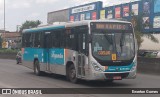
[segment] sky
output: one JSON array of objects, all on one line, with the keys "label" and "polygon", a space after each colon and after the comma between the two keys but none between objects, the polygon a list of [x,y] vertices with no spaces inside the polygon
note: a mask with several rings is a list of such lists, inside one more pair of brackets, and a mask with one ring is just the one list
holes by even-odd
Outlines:
[{"label": "sky", "polygon": [[[108,6],[115,5],[132,1],[138,1],[136,0],[5,0],[5,12],[6,12],[5,16],[6,30],[11,31],[16,31],[17,27],[17,25],[21,25],[27,20],[38,20],[42,21],[43,24],[47,24],[47,13],[50,12],[63,9],[66,8],[72,7],[88,3],[97,1],[101,1],[103,2],[103,6]],[[0,30],[3,30],[4,28],[4,0],[0,0]]]}]

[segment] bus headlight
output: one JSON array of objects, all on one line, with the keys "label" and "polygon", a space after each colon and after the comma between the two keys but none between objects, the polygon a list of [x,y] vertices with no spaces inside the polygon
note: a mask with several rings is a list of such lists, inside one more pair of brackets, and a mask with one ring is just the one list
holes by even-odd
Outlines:
[{"label": "bus headlight", "polygon": [[95,71],[97,71],[102,72],[103,70],[99,67],[97,63],[93,62],[91,62],[92,65]]},{"label": "bus headlight", "polygon": [[132,71],[136,70],[137,66],[136,66],[135,62],[133,62],[133,66],[131,70]]}]

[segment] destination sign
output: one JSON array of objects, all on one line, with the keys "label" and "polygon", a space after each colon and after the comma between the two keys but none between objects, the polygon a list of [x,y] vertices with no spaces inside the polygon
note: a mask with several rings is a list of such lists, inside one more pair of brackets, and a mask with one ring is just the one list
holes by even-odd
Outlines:
[{"label": "destination sign", "polygon": [[129,24],[123,24],[109,23],[96,23],[95,26],[96,29],[103,29],[116,30],[128,30],[129,28]]}]

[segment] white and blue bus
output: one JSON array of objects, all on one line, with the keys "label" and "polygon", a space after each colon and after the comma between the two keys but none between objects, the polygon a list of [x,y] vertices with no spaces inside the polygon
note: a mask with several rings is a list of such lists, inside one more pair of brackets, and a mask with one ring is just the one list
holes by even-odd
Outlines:
[{"label": "white and blue bus", "polygon": [[27,29],[23,31],[22,42],[22,64],[27,67],[33,69],[36,75],[40,75],[44,72],[65,75],[71,82],[75,83],[78,79],[89,80],[105,80],[109,81],[135,78],[136,76],[137,60],[136,41],[133,28],[130,22],[114,20],[91,20],[87,21],[83,21],[68,23],[53,25],[43,27],[39,27],[31,29]]}]

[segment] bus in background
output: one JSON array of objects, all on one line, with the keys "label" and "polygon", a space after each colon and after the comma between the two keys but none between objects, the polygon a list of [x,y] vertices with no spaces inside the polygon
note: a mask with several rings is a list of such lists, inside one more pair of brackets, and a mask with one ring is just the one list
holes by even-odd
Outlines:
[{"label": "bus in background", "polygon": [[40,75],[44,72],[65,75],[70,82],[77,83],[78,79],[89,80],[106,80],[111,82],[114,80],[131,79],[136,77],[137,57],[136,41],[133,28],[130,22],[114,20],[90,20],[88,21],[81,21],[70,23],[61,24],[35,28],[31,29],[27,29],[23,31],[22,42],[22,56],[23,54],[22,60],[22,64],[27,67],[33,69],[36,75]]}]

